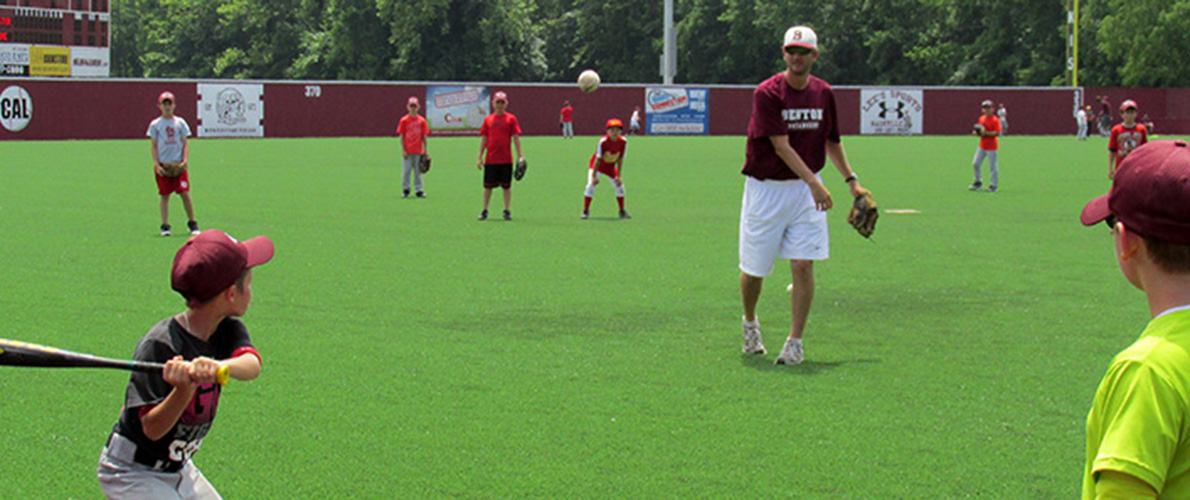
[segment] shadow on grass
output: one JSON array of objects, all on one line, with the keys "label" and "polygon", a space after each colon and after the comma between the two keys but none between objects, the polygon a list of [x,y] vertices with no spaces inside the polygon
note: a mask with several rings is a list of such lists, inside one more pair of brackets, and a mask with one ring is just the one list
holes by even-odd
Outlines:
[{"label": "shadow on grass", "polygon": [[792,375],[812,376],[825,374],[848,365],[882,363],[882,359],[875,358],[833,361],[823,361],[807,360],[797,365],[792,366],[775,364],[772,357],[752,355],[741,355],[741,362],[743,366],[755,369],[759,371],[785,373]]}]

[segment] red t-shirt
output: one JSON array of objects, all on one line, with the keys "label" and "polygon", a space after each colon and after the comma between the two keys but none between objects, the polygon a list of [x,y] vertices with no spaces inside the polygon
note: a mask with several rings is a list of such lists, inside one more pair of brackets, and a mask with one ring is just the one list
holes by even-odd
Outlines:
[{"label": "red t-shirt", "polygon": [[511,140],[513,135],[521,135],[522,131],[515,115],[506,112],[502,114],[491,114],[486,117],[480,131],[480,135],[487,137],[485,164],[509,164],[513,163]]},{"label": "red t-shirt", "polygon": [[562,122],[571,122],[572,120],[573,109],[571,106],[567,106],[562,108],[560,112]]},{"label": "red t-shirt", "polygon": [[799,90],[793,88],[786,83],[784,73],[778,73],[760,84],[754,92],[752,112],[747,134],[746,161],[741,173],[762,180],[786,180],[799,178],[777,154],[769,137],[784,134],[788,136],[791,145],[813,173],[821,172],[826,160],[826,141],[837,143],[841,142],[838,126],[837,112],[832,89],[828,83],[811,75],[806,88]]},{"label": "red t-shirt", "polygon": [[425,154],[424,137],[428,136],[430,132],[427,121],[420,115],[416,117],[409,115],[405,115],[399,122],[396,133],[402,137],[402,143],[406,154]]},{"label": "red t-shirt", "polygon": [[[1001,131],[1001,124],[999,118],[994,115],[990,116],[981,114],[977,122],[984,127],[985,131],[990,132],[997,132]],[[988,151],[994,151],[998,149],[998,136],[981,136],[979,148]]]},{"label": "red t-shirt", "polygon": [[[598,169],[605,172],[614,172],[619,160],[623,159],[625,155],[627,140],[622,136],[613,141],[609,136],[604,136],[600,141],[597,147],[597,150],[592,157],[589,165],[589,169]],[[604,160],[607,155],[611,155],[614,159],[609,162]]]},{"label": "red t-shirt", "polygon": [[1114,126],[1111,131],[1108,149],[1121,160],[1138,147],[1147,142],[1147,126],[1136,122],[1132,127],[1125,127],[1122,123]]}]

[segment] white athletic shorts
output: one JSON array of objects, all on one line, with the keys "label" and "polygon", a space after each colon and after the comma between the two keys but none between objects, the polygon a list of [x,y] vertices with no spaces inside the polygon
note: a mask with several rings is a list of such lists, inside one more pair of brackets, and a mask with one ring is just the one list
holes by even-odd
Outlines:
[{"label": "white athletic shorts", "polygon": [[771,274],[777,259],[806,260],[824,260],[829,258],[829,238],[826,212],[816,209],[810,189],[803,180],[767,180],[763,182],[747,175],[741,211],[739,241],[739,267],[742,272],[755,277],[766,277]]}]

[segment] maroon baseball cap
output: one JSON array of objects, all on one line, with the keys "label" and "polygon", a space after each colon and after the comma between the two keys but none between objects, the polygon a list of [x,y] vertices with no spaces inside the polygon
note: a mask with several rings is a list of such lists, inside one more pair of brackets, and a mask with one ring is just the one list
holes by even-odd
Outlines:
[{"label": "maroon baseball cap", "polygon": [[1142,145],[1124,158],[1116,173],[1109,193],[1095,198],[1084,207],[1080,217],[1082,225],[1094,225],[1113,216],[1129,229],[1147,237],[1175,244],[1190,245],[1190,148],[1185,140],[1160,140]]},{"label": "maroon baseball cap", "polygon": [[209,229],[189,239],[176,253],[171,274],[172,287],[188,300],[207,301],[234,284],[246,269],[268,262],[274,256],[274,244],[266,237],[260,236],[241,242],[219,230]]},{"label": "maroon baseball cap", "polygon": [[165,91],[160,94],[158,98],[159,103],[162,103],[167,100],[171,102],[176,103],[176,99],[172,93],[168,91]]}]

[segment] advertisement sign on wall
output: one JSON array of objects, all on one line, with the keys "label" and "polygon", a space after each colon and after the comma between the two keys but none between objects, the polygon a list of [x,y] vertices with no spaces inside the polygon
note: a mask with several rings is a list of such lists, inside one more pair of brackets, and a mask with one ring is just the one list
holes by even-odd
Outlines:
[{"label": "advertisement sign on wall", "polygon": [[646,116],[646,128],[648,134],[683,135],[704,135],[709,133],[709,88],[662,88],[645,88]]},{"label": "advertisement sign on wall", "polygon": [[27,127],[32,118],[33,110],[32,98],[27,90],[19,86],[12,85],[0,92],[0,126],[11,132],[20,132]]},{"label": "advertisement sign on wall", "polygon": [[71,75],[75,77],[110,77],[110,49],[105,47],[76,47],[71,47]]},{"label": "advertisement sign on wall", "polygon": [[199,100],[198,105],[198,137],[264,137],[264,105],[263,100],[264,84],[240,84],[198,83]]},{"label": "advertisement sign on wall", "polygon": [[425,117],[434,135],[477,135],[485,117],[490,113],[489,88],[481,86],[426,86]]},{"label": "advertisement sign on wall", "polygon": [[30,48],[30,76],[71,76],[70,47],[48,46],[41,46],[35,45]]},{"label": "advertisement sign on wall", "polygon": [[29,50],[31,46],[26,44],[0,44],[0,76],[29,76],[30,66],[30,55]]},{"label": "advertisement sign on wall", "polygon": [[923,91],[919,89],[862,89],[861,94],[861,134],[892,135],[922,135],[922,124],[924,113]]}]

